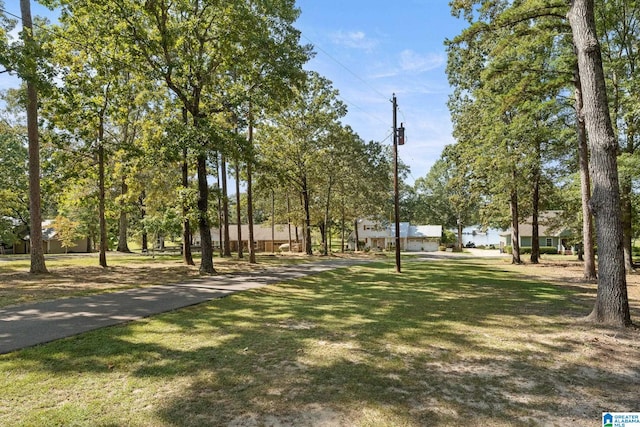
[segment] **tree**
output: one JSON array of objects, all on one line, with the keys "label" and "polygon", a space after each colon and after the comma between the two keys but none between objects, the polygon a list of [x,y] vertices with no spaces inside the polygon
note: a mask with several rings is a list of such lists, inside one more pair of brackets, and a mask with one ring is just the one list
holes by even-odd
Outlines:
[{"label": "tree", "polygon": [[477,195],[473,190],[473,176],[467,162],[463,161],[458,150],[460,146],[451,145],[444,148],[440,159],[434,164],[426,176],[415,181],[415,187],[423,198],[422,206],[426,216],[423,221],[427,223],[440,224],[447,228],[457,228],[457,244],[458,250],[462,250],[463,243],[462,238],[463,226],[478,223],[480,219],[478,215],[479,206]]},{"label": "tree", "polygon": [[[637,24],[640,14],[640,6],[636,1],[624,0],[613,0],[600,3],[595,10],[597,31],[600,36],[603,60],[605,64],[605,76],[614,133],[618,141],[620,156],[633,156],[640,146],[640,141],[638,129],[640,125],[637,112],[637,100],[635,95],[640,82],[637,75],[640,57],[636,49],[636,44],[640,36],[640,29]],[[633,208],[632,204],[633,180],[638,177],[637,171],[619,166],[620,197],[621,195],[624,251],[625,257],[625,267],[628,272],[633,271],[632,250]],[[623,167],[624,160],[618,164]]]},{"label": "tree", "polygon": [[311,72],[306,84],[292,101],[288,109],[276,114],[264,128],[265,132],[260,145],[260,157],[270,174],[287,182],[301,195],[305,218],[305,252],[312,256],[311,233],[311,213],[316,183],[312,174],[314,162],[318,151],[328,146],[328,135],[332,126],[346,113],[345,105],[337,99],[337,93],[332,87],[330,82],[316,73]]},{"label": "tree", "polygon": [[42,232],[40,173],[40,150],[38,130],[38,66],[40,51],[34,36],[30,6],[30,0],[20,0],[20,4],[23,28],[21,33],[24,49],[18,69],[18,73],[26,83],[27,99],[27,126],[29,161],[29,198],[31,255],[30,272],[35,274],[48,273],[45,262]]},{"label": "tree", "polygon": [[626,284],[623,247],[623,234],[620,210],[620,201],[617,166],[617,144],[609,112],[601,53],[596,31],[593,0],[571,0],[568,18],[571,27],[578,58],[578,64],[583,93],[584,114],[591,152],[591,170],[593,189],[590,207],[595,217],[598,249],[599,271],[598,288],[595,306],[589,318],[595,322],[625,326],[631,325]]},{"label": "tree", "polygon": [[1,119],[0,124],[0,168],[1,172],[0,177],[0,242],[6,245],[11,245],[23,236],[18,235],[22,228],[26,229],[29,224],[29,195],[27,167],[28,163],[28,151],[19,135],[23,129],[16,129],[5,121]]},{"label": "tree", "polygon": [[65,251],[68,251],[68,248],[73,247],[78,239],[82,237],[79,231],[80,223],[69,219],[63,216],[56,216],[53,226],[57,234],[57,238],[61,241],[61,246],[65,248]]}]

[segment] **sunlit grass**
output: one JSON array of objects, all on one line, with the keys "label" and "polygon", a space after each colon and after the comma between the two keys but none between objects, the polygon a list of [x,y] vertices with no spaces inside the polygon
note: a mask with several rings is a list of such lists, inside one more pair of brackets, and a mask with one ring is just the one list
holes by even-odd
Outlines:
[{"label": "sunlit grass", "polygon": [[[185,265],[180,254],[128,254],[109,252],[107,256],[108,268],[99,267],[98,254],[63,254],[46,256],[46,264],[50,274],[40,274],[34,275],[29,273],[30,261],[24,256],[4,256],[0,262],[0,307],[38,301],[69,297],[83,296],[138,287],[180,283],[200,276],[198,266],[200,261],[199,254],[194,254],[195,267]],[[280,266],[317,261],[319,257],[309,257],[295,256],[289,257],[260,254],[257,258],[257,264],[250,264],[247,257],[240,259],[215,257],[214,265],[218,273],[223,274],[259,271]]]},{"label": "sunlit grass", "polygon": [[596,425],[603,410],[635,410],[640,372],[640,341],[636,331],[610,331],[579,323],[592,302],[593,288],[575,285],[557,285],[521,277],[487,261],[407,261],[400,276],[387,261],[333,271],[278,285],[273,285],[119,327],[108,328],[0,357],[0,425],[118,425],[136,426],[265,425],[302,426],[547,425]]}]

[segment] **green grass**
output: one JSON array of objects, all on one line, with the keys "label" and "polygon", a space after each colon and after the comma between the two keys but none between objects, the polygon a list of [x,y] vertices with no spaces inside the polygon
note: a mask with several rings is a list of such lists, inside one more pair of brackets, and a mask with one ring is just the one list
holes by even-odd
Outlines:
[{"label": "green grass", "polygon": [[[198,265],[200,261],[198,255],[194,256],[195,266],[186,266],[179,254],[144,254],[135,254],[107,253],[108,268],[99,267],[98,254],[93,254],[47,255],[46,262],[50,274],[29,275],[30,260],[18,256],[8,256],[0,260],[0,307],[39,301],[96,294],[138,287],[179,283],[199,277]],[[241,272],[267,270],[272,267],[316,261],[320,258],[271,256],[267,254],[259,254],[257,258],[258,264],[250,264],[247,257],[240,260],[236,258],[215,258],[214,264],[217,271],[222,274]]]},{"label": "green grass", "polygon": [[81,426],[176,426],[225,425],[248,426],[273,425],[299,426],[552,425],[597,425],[602,410],[637,410],[637,385],[640,378],[640,351],[637,331],[616,332],[584,325],[577,320],[592,304],[592,290],[581,286],[563,286],[522,279],[487,262],[460,261],[404,262],[402,275],[395,274],[389,261],[334,271],[244,293],[122,326],[100,330],[0,357],[0,426],[76,425]]}]

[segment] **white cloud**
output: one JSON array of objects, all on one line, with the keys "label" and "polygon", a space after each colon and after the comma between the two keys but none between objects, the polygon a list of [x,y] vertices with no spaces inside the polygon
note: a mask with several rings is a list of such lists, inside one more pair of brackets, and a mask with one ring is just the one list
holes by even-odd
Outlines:
[{"label": "white cloud", "polygon": [[376,40],[368,38],[364,32],[360,31],[351,31],[347,32],[343,31],[337,31],[330,34],[331,41],[335,44],[357,49],[366,50],[368,51],[373,49],[378,43]]},{"label": "white cloud", "polygon": [[423,55],[421,55],[410,49],[406,49],[400,53],[400,65],[403,71],[406,71],[419,73],[435,69],[440,67],[445,63],[445,59],[444,55],[431,53]]}]

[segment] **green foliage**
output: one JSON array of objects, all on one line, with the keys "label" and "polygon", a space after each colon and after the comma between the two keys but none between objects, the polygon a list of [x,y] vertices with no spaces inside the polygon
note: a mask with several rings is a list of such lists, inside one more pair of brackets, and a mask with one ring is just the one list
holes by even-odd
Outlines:
[{"label": "green foliage", "polygon": [[457,235],[455,232],[443,228],[443,230],[441,240],[442,243],[445,244],[455,243],[457,240]]},{"label": "green foliage", "polygon": [[173,209],[170,208],[163,211],[150,215],[146,215],[141,221],[142,226],[147,233],[153,236],[154,243],[160,236],[165,236],[171,239],[173,239],[180,235],[182,224],[181,216]]},{"label": "green foliage", "polygon": [[[558,254],[558,249],[555,247],[540,246],[540,254]],[[521,246],[520,249],[520,253],[523,254],[531,254],[532,248],[529,246]],[[504,252],[510,254],[513,250],[512,246],[509,245],[504,247]]]},{"label": "green foliage", "polygon": [[[465,169],[462,182],[478,202],[477,208],[481,223],[502,228],[508,223],[510,213],[505,210],[512,203],[519,202],[520,219],[530,213],[533,188],[539,185],[542,205],[554,196],[553,185],[558,171],[554,166],[573,154],[571,134],[567,132],[566,119],[572,113],[562,99],[562,93],[572,86],[572,63],[566,58],[572,56],[570,41],[557,35],[566,28],[565,18],[566,6],[555,5],[549,6],[533,0],[523,2],[457,1],[451,3],[454,14],[463,14],[470,24],[459,36],[447,42],[449,60],[447,72],[454,90],[449,102],[457,142],[452,150],[454,163]],[[467,195],[461,201],[471,200]]]},{"label": "green foliage", "polygon": [[67,249],[74,246],[77,240],[83,237],[80,231],[80,222],[74,221],[62,216],[57,216],[54,222],[53,227],[56,231],[56,236],[61,242],[61,246]]},{"label": "green foliage", "polygon": [[[29,212],[27,163],[28,157],[25,142],[21,135],[25,129],[12,126],[4,120],[0,120],[0,217],[16,220],[28,224]],[[4,221],[0,228],[7,239],[13,228],[12,221]]]}]

